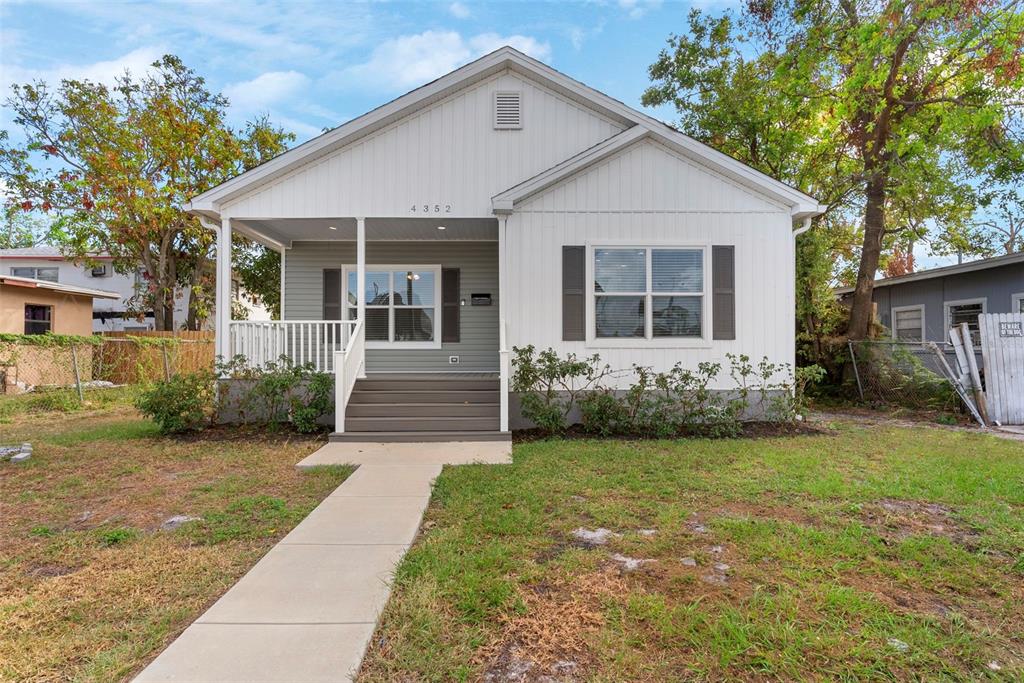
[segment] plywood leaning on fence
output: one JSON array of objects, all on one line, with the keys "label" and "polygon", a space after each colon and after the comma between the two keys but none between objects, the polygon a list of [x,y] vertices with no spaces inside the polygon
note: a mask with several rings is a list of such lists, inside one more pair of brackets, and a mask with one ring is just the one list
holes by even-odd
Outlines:
[{"label": "plywood leaning on fence", "polygon": [[986,396],[991,419],[1000,425],[1024,425],[1024,313],[980,314],[979,322],[983,359],[985,368]]}]

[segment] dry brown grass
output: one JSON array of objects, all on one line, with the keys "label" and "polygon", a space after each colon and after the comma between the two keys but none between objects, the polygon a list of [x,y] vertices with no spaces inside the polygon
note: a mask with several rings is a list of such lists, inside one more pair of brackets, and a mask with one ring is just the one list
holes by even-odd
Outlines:
[{"label": "dry brown grass", "polygon": [[[21,465],[1,464],[0,559],[0,681],[114,681],[129,678],[240,577],[303,516],[344,479],[346,471],[338,469],[302,474],[293,465],[321,444],[319,439],[225,429],[187,438],[160,437],[130,407],[65,415],[24,415],[0,427],[0,442],[32,441],[33,459]],[[174,531],[160,531],[160,524],[177,513],[203,517],[206,521]]]}]

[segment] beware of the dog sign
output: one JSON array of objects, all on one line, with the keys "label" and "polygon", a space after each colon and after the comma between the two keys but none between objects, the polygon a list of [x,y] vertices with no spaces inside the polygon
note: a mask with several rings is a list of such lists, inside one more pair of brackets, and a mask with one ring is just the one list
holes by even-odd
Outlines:
[{"label": "beware of the dog sign", "polygon": [[999,337],[1024,337],[1024,323],[1018,322],[999,322]]}]

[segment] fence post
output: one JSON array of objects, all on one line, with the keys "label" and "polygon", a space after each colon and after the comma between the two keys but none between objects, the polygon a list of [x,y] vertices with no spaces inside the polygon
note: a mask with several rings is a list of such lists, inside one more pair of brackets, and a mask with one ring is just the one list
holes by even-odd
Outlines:
[{"label": "fence post", "polygon": [[78,395],[80,403],[84,403],[84,397],[78,360],[76,345],[71,343],[71,348],[75,381]]},{"label": "fence post", "polygon": [[165,343],[162,343],[166,340],[161,340],[161,344],[165,379],[165,381],[170,381],[170,369],[167,349],[169,344]]},{"label": "fence post", "polygon": [[848,340],[848,346],[850,353],[859,394],[860,400],[864,401],[864,396],[863,389],[857,365],[857,359],[853,347],[852,340]]}]

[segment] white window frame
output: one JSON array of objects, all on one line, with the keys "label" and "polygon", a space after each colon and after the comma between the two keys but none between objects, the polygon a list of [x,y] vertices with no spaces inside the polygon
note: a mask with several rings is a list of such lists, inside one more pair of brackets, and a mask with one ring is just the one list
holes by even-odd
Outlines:
[{"label": "white window frame", "polygon": [[894,340],[900,341],[896,325],[896,314],[902,312],[915,310],[919,310],[921,315],[921,342],[928,341],[927,336],[927,329],[925,312],[926,308],[924,304],[911,305],[892,307],[890,311],[891,317],[891,335]]},{"label": "white window frame", "polygon": [[1011,295],[1011,313],[1017,314],[1020,313],[1024,313],[1021,309],[1022,302],[1024,302],[1024,292],[1020,292]]},{"label": "white window frame", "polygon": [[[366,272],[388,272],[392,281],[394,271],[431,271],[434,275],[434,305],[428,306],[396,307],[392,301],[388,304],[389,312],[401,308],[434,308],[434,341],[371,341],[367,339],[365,343],[367,349],[442,349],[441,335],[442,331],[442,304],[441,299],[442,289],[441,282],[442,266],[438,264],[415,265],[403,264],[365,264]],[[350,305],[347,298],[347,286],[349,274],[357,272],[357,266],[353,264],[345,264],[342,269],[341,288],[342,320],[349,320]],[[388,312],[389,338],[394,337],[394,313]],[[392,293],[394,287],[391,281]]]},{"label": "white window frame", "polygon": [[[585,346],[595,348],[711,348],[711,267],[710,260],[711,246],[709,242],[629,241],[602,241],[586,242],[585,280],[586,284],[586,327]],[[594,250],[605,249],[646,249],[646,290],[644,294],[648,299],[645,306],[645,336],[628,338],[600,338],[596,336],[596,295],[594,277]],[[701,337],[653,337],[653,311],[649,301],[650,297],[660,295],[652,291],[651,252],[655,249],[685,249],[702,251],[702,292],[685,293],[689,296],[700,296],[702,300],[701,315]]]},{"label": "white window frame", "polygon": [[951,327],[951,307],[956,306],[979,304],[982,306],[982,314],[987,313],[987,297],[974,298],[948,301],[943,301],[944,315],[944,341],[948,341],[949,331]]},{"label": "white window frame", "polygon": [[11,266],[9,274],[14,277],[28,277],[23,275],[16,275],[15,270],[31,270],[32,272],[31,279],[43,279],[38,277],[38,275],[40,270],[55,270],[57,273],[57,279],[53,280],[43,280],[58,283],[60,280],[60,270],[59,266]]}]

